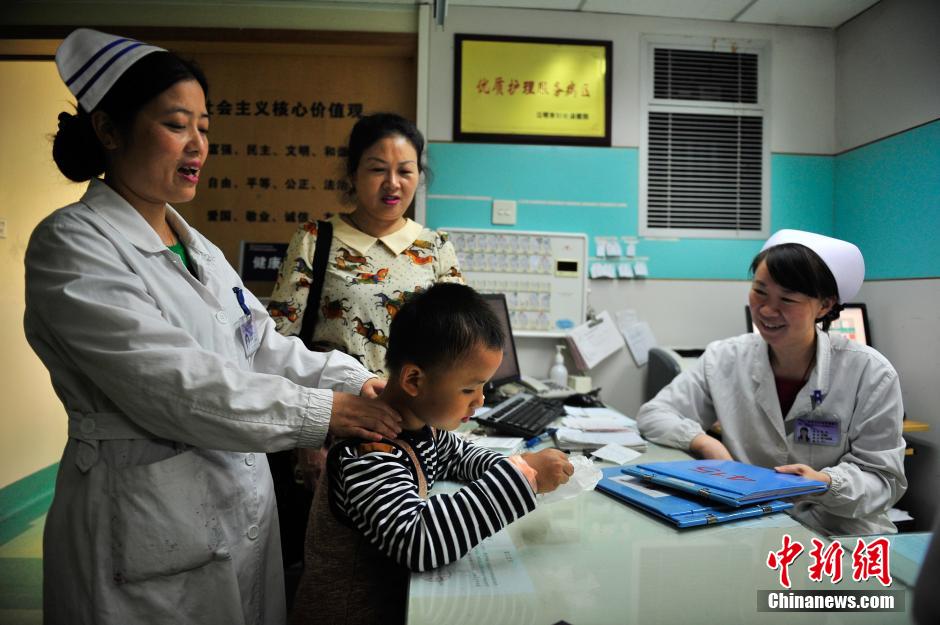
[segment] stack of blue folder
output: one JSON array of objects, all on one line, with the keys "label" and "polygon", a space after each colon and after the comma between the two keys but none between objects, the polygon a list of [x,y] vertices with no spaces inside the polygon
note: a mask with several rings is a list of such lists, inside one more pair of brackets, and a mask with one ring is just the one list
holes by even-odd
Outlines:
[{"label": "stack of blue folder", "polygon": [[780,499],[823,492],[828,488],[826,484],[795,475],[779,473],[774,470],[734,461],[712,460],[689,460],[683,461],[652,463],[605,468],[597,490],[663,518],[681,528],[713,524],[778,512],[794,506],[791,502]]}]

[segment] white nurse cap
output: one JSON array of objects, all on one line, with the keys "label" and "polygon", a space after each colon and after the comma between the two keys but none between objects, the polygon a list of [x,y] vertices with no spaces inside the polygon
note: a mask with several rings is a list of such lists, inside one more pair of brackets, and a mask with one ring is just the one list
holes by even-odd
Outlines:
[{"label": "white nurse cap", "polygon": [[153,52],[164,51],[164,49],[134,40],[85,28],[79,28],[68,35],[59,46],[55,58],[60,76],[85,112],[92,112],[121,75],[141,58]]},{"label": "white nurse cap", "polygon": [[801,244],[815,252],[829,268],[837,283],[840,303],[844,303],[855,297],[863,282],[865,270],[863,257],[858,247],[846,241],[810,232],[788,229],[776,231],[763,245],[762,251],[775,246],[787,243]]}]

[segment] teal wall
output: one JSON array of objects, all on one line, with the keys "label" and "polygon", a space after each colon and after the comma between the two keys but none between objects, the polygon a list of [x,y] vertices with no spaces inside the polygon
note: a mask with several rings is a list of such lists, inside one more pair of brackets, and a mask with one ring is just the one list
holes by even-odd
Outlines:
[{"label": "teal wall", "polygon": [[27,529],[34,520],[46,513],[52,501],[56,476],[58,469],[58,462],[29,475],[0,489],[0,546],[5,544]]},{"label": "teal wall", "polygon": [[835,235],[855,242],[860,247],[866,260],[866,279],[876,279],[940,277],[940,133],[939,120],[850,151],[835,157]]},{"label": "teal wall", "polygon": [[[472,196],[512,200],[616,204],[620,206],[580,206],[527,203],[517,205],[517,224],[507,229],[577,232],[587,233],[593,251],[594,236],[638,236],[638,150],[634,148],[598,148],[488,144],[431,143],[428,156],[433,173],[426,220],[430,227],[492,228],[490,200],[433,198],[437,195]],[[833,158],[821,156],[771,155],[771,230],[787,227],[805,229],[827,234],[833,234]],[[746,279],[749,263],[763,242],[755,240],[717,239],[642,240],[637,244],[637,256],[647,256],[651,278],[713,279]]]}]

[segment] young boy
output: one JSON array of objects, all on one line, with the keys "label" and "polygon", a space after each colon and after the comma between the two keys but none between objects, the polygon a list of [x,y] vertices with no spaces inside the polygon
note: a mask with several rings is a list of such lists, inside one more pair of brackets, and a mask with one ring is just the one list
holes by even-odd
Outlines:
[{"label": "young boy", "polygon": [[[450,432],[469,419],[483,401],[483,387],[502,362],[503,328],[484,300],[472,289],[463,285],[440,283],[411,299],[396,315],[390,327],[386,363],[390,378],[380,397],[401,414],[403,431],[397,440],[372,443],[349,439],[333,446],[312,507],[305,548],[305,570],[294,601],[291,624],[404,623],[408,571],[425,571],[459,559],[478,543],[535,508],[535,493],[552,491],[567,480],[574,470],[564,454],[554,449],[507,458],[464,441]],[[468,483],[456,494],[426,496],[437,479],[453,479]]]}]

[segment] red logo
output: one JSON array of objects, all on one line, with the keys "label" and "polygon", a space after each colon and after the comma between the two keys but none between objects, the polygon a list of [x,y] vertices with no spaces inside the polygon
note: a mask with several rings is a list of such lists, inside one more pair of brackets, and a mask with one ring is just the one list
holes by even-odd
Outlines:
[{"label": "red logo", "polygon": [[[867,543],[861,538],[857,539],[856,545],[852,552],[852,580],[857,581],[866,581],[871,578],[875,578],[884,586],[891,586],[892,578],[890,574],[889,553],[890,544],[887,538],[879,537],[871,540]],[[812,549],[808,552],[812,562],[807,568],[809,580],[820,583],[826,576],[835,584],[843,580],[842,561],[845,550],[838,540],[834,541],[827,546],[820,539],[812,538]],[[779,551],[769,551],[766,563],[771,570],[779,570],[779,584],[785,588],[791,588],[789,568],[805,550],[801,542],[792,540],[790,534],[783,534],[782,547]]]},{"label": "red logo", "polygon": [[824,575],[830,578],[832,583],[838,583],[842,578],[842,558],[845,550],[837,539],[824,549],[824,543],[816,538],[812,539],[813,548],[809,553],[813,562],[808,568],[810,581],[821,582]]},{"label": "red logo", "polygon": [[860,537],[852,554],[853,570],[853,581],[864,581],[874,576],[884,586],[889,586],[892,580],[889,569],[889,542],[886,538],[882,537],[871,541],[866,545]]},{"label": "red logo", "polygon": [[743,475],[731,475],[716,468],[705,466],[694,466],[691,470],[701,473],[708,474],[714,477],[726,479],[733,481],[749,481],[754,482],[754,479]]},{"label": "red logo", "polygon": [[804,550],[803,545],[798,541],[793,541],[788,533],[783,536],[783,548],[777,552],[771,551],[768,556],[767,561],[768,568],[780,570],[779,583],[786,588],[790,588],[791,586],[788,568]]}]

